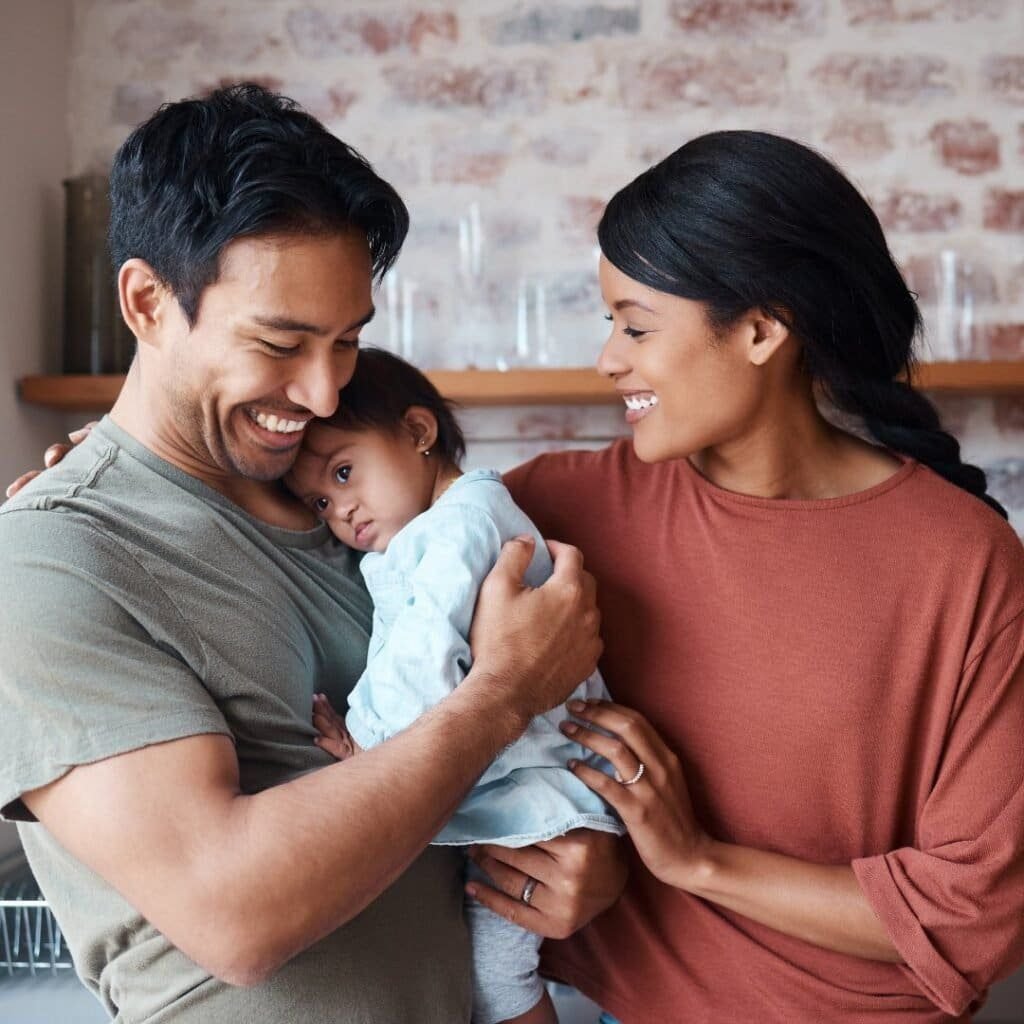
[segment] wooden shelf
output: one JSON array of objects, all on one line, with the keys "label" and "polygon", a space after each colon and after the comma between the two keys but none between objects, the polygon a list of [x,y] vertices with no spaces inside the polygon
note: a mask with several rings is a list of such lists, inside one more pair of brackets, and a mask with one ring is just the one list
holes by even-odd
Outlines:
[{"label": "wooden shelf", "polygon": [[[578,369],[527,369],[504,372],[487,370],[431,371],[428,376],[445,396],[465,406],[530,405],[575,405],[610,404],[617,401],[612,385],[590,368]],[[923,389],[934,392],[985,395],[1024,395],[1024,361],[966,362],[922,364],[916,381]],[[19,394],[25,402],[69,412],[103,412],[113,404],[124,378],[118,375],[27,376],[19,382]]]},{"label": "wooden shelf", "polygon": [[918,387],[933,392],[985,395],[1024,395],[1024,360],[1013,361],[949,362],[920,364],[915,382]]}]

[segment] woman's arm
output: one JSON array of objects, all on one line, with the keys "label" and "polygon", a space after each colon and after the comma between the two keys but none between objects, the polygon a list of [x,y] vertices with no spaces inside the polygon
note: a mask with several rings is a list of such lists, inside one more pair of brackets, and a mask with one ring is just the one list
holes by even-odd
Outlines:
[{"label": "woman's arm", "polygon": [[[850,865],[821,865],[780,854],[718,842],[707,836],[696,822],[682,766],[648,721],[639,712],[608,702],[572,702],[568,708],[584,724],[564,723],[564,731],[583,745],[609,759],[624,780],[633,780],[643,763],[643,773],[631,784],[623,784],[584,764],[571,765],[576,774],[619,812],[642,859],[653,874],[665,883],[722,906],[782,932],[821,947],[868,959],[901,963],[901,957],[863,893]],[[614,735],[606,736],[587,727],[590,723]]]},{"label": "woman's arm", "polygon": [[901,963],[901,957],[865,897],[850,865],[822,865],[775,853],[707,840],[698,858],[682,865],[675,886],[782,932],[827,949],[869,959]]}]

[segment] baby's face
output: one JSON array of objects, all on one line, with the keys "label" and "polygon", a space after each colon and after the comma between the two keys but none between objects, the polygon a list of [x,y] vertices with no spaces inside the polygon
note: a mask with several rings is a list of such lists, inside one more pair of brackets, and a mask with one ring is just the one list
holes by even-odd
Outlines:
[{"label": "baby's face", "polygon": [[284,481],[289,490],[320,517],[340,541],[357,550],[382,552],[396,533],[430,506],[435,474],[430,460],[424,457],[410,433],[400,427],[394,434],[375,430],[344,430],[314,421],[306,430],[300,453]]}]

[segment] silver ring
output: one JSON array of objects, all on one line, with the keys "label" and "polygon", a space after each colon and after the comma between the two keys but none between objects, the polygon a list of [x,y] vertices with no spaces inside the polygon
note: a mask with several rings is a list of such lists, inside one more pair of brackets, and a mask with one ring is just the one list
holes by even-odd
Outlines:
[{"label": "silver ring", "polygon": [[520,899],[525,905],[530,905],[533,896],[538,883],[536,879],[532,877],[528,877],[523,888]]},{"label": "silver ring", "polygon": [[625,786],[630,786],[638,782],[644,774],[645,770],[645,766],[643,762],[639,760],[638,764],[638,768],[634,776],[627,780],[623,779],[617,770],[615,774],[616,781]]}]

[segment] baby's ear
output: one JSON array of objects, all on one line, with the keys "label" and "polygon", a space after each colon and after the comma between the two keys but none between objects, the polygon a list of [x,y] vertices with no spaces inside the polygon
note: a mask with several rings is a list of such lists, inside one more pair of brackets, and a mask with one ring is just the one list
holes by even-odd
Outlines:
[{"label": "baby's ear", "polygon": [[402,421],[403,425],[410,435],[418,450],[428,452],[433,446],[437,439],[438,433],[438,424],[436,416],[427,407],[417,406],[411,406],[403,415]]}]

